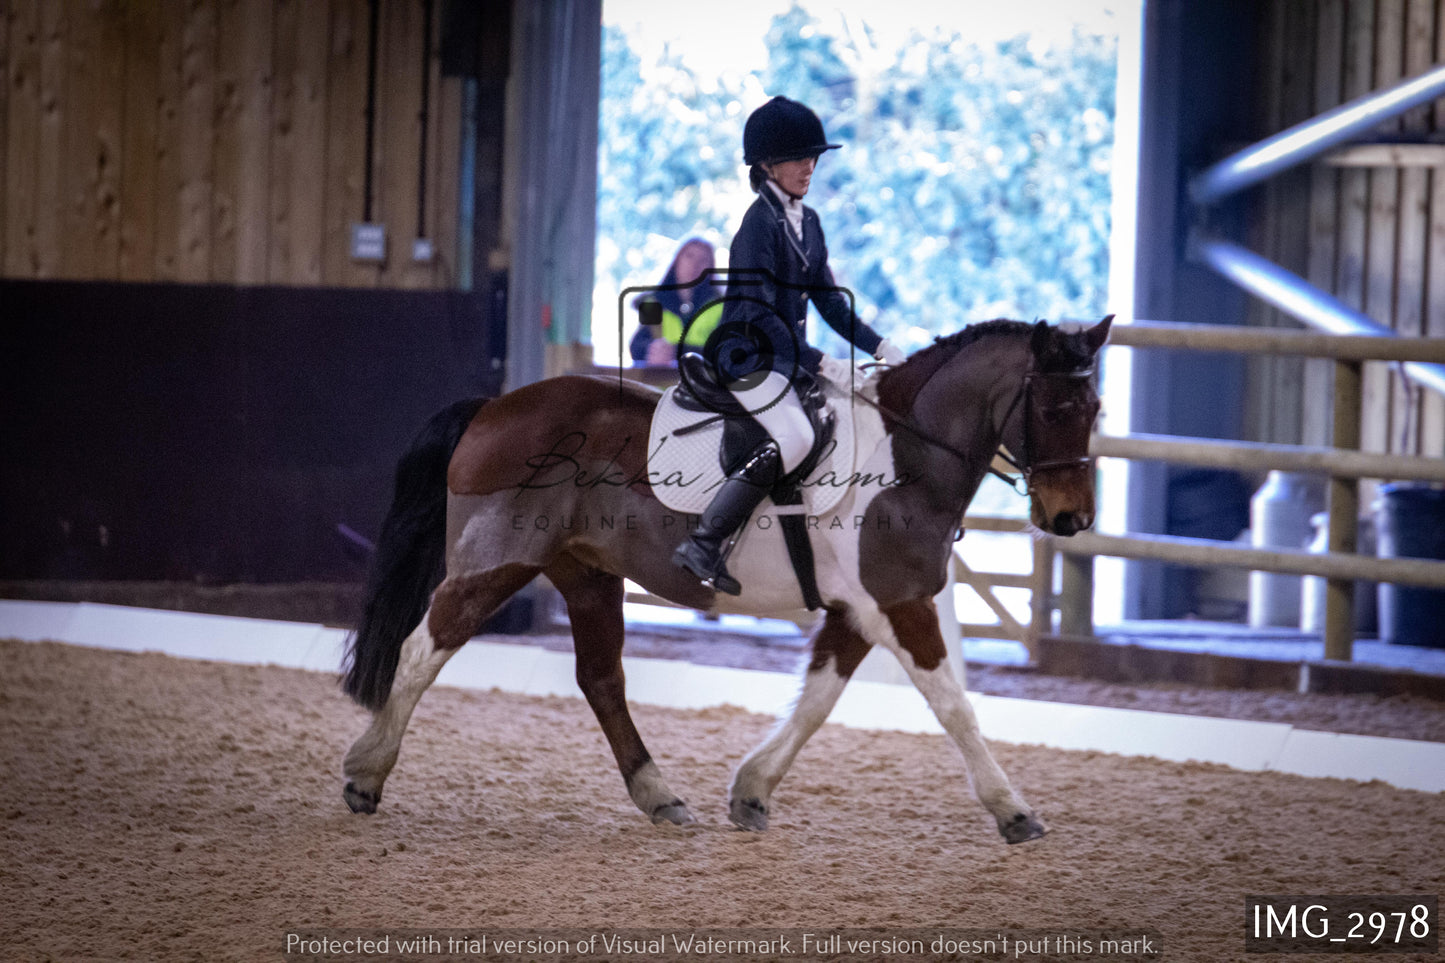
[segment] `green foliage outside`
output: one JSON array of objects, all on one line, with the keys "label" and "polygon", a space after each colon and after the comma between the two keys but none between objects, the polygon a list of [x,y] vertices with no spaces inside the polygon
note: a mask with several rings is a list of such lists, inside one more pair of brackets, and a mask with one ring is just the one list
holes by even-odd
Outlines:
[{"label": "green foliage outside", "polygon": [[[699,76],[671,49],[645,65],[619,29],[605,29],[599,164],[597,306],[615,316],[617,292],[628,285],[656,283],[679,240],[701,234],[724,250],[750,197],[741,163],[741,130],[749,107],[779,93],[808,103],[819,113],[832,140],[846,146],[822,157],[807,202],[819,210],[838,282],[855,291],[863,318],[910,351],[970,322],[992,318],[1088,318],[1106,313],[1116,38],[1075,31],[1072,44],[1050,46],[1023,37],[980,45],[954,34],[918,32],[902,50],[879,52],[870,37],[830,31],[801,7],[774,18],[767,40],[770,61],[760,75]],[[823,324],[810,325],[810,336],[827,351],[847,352]]]}]

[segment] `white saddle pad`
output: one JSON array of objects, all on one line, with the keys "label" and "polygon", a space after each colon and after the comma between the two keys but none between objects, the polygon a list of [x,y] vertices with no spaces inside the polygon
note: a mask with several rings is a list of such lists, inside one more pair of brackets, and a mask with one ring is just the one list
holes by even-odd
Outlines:
[{"label": "white saddle pad", "polygon": [[[648,470],[654,495],[669,509],[699,515],[707,508],[724,478],[719,457],[724,421],[712,412],[689,411],[674,402],[675,388],[666,389],[651,423]],[[855,443],[853,410],[846,397],[840,398],[829,390],[828,403],[836,418],[833,440],[817,466],[803,483],[804,507],[808,515],[821,515],[835,506],[850,489],[849,480],[854,470]],[[676,436],[676,430],[715,418],[700,430]],[[762,512],[775,510],[770,498],[758,509]],[[781,508],[781,512],[798,512],[797,506]]]}]

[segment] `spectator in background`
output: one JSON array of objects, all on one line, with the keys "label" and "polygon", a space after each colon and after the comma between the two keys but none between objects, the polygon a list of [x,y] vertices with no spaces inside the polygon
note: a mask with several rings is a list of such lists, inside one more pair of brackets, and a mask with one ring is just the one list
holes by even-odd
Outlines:
[{"label": "spectator in background", "polygon": [[705,272],[715,267],[715,253],[712,243],[694,236],[681,244],[657,290],[639,296],[633,303],[643,320],[630,341],[630,354],[634,361],[658,365],[675,363],[679,343],[699,350],[717,325],[722,311],[721,293]]}]

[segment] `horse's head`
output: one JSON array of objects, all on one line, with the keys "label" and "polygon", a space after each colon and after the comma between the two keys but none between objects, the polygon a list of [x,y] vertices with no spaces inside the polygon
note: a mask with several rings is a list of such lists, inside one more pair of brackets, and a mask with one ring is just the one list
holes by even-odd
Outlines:
[{"label": "horse's head", "polygon": [[1030,341],[1030,366],[1001,426],[1003,444],[1013,453],[1026,480],[1033,524],[1043,531],[1067,537],[1092,526],[1095,516],[1094,462],[1088,453],[1090,436],[1100,407],[1094,379],[1096,355],[1107,339],[1113,315],[1090,328],[1070,333],[1042,322],[1035,324]]}]

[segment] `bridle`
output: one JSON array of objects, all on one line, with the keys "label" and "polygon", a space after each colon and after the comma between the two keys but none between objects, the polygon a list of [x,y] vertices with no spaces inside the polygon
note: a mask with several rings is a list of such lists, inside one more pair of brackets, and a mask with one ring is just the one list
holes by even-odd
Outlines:
[{"label": "bridle", "polygon": [[[1091,466],[1094,460],[1091,456],[1085,455],[1072,458],[1057,458],[1042,460],[1036,458],[1033,424],[1036,416],[1043,412],[1033,404],[1033,385],[1036,380],[1061,379],[1072,381],[1092,378],[1095,372],[1094,365],[1072,371],[1058,372],[1039,372],[1031,364],[1031,368],[1025,375],[1021,386],[1005,415],[1001,426],[1006,426],[1021,402],[1024,406],[1023,441],[1022,461],[1017,460],[1000,448],[997,454],[1021,474],[1024,484],[1023,494],[1030,491],[1034,475],[1044,472]],[[990,471],[1002,478],[1018,491],[1017,479],[1012,479],[990,466]],[[1075,407],[1076,403],[1070,401],[1052,406],[1052,410],[1064,411]]]},{"label": "bridle", "polygon": [[[1021,459],[1016,459],[1001,447],[995,453],[1018,472],[1020,477],[1012,477],[989,464],[987,471],[1001,479],[1020,494],[1031,494],[1033,476],[1039,473],[1093,465],[1094,458],[1087,455],[1071,458],[1055,458],[1043,460],[1036,458],[1033,424],[1036,415],[1041,413],[1034,405],[1033,385],[1036,380],[1065,379],[1072,381],[1092,378],[1096,367],[1091,363],[1088,367],[1066,372],[1041,372],[1034,367],[1035,359],[1031,359],[1029,371],[1025,373],[1022,384],[1010,404],[1001,423],[1000,429],[1005,428],[1022,403],[1024,410],[1023,441]],[[861,393],[856,393],[857,397],[878,411],[886,418],[922,441],[949,453],[965,463],[971,460],[971,455],[924,430],[908,417],[892,411]],[[1064,410],[1074,407],[1076,403],[1071,401],[1053,406],[1054,410]]]}]

